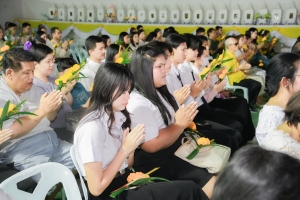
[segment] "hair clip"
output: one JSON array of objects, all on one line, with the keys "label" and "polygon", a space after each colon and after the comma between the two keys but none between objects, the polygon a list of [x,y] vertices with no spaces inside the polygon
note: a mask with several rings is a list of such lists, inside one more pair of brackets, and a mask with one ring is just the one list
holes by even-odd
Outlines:
[{"label": "hair clip", "polygon": [[27,41],[24,45],[24,49],[27,51],[29,51],[32,46],[32,43],[29,41]]}]

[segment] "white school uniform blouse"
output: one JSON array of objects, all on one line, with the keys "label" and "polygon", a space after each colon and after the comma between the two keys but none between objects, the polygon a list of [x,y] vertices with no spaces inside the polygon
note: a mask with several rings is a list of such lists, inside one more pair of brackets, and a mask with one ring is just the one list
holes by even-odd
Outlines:
[{"label": "white school uniform blouse", "polygon": [[[184,85],[189,85],[193,82],[190,82],[190,77],[192,77],[193,76],[189,73],[182,72],[178,69],[172,64],[171,63],[171,68],[169,72],[166,76],[167,83],[167,87],[170,93],[173,95],[175,90],[180,90]],[[184,103],[185,104],[187,105],[188,104],[191,102],[196,101],[199,107],[200,106],[203,104],[201,98],[205,93],[203,90],[198,96],[198,97],[194,99],[192,96],[189,96]],[[180,81],[177,76],[180,75],[181,81]],[[181,83],[182,80],[182,84]],[[183,84],[183,86],[181,85]]]},{"label": "white school uniform blouse", "polygon": [[[127,106],[127,110],[129,111],[131,119],[131,129],[135,127],[139,124],[144,124],[145,128],[145,142],[146,142],[157,137],[159,133],[159,130],[166,127],[161,114],[157,106],[156,106],[149,100],[135,90],[133,90],[130,95],[130,99],[129,102]],[[157,92],[161,100],[171,114],[171,119],[169,119],[168,123],[169,125],[175,122],[174,121],[175,112],[172,106],[161,96],[159,92]]]},{"label": "white school uniform blouse", "polygon": [[88,77],[86,78],[81,78],[79,81],[85,88],[88,91],[90,91],[90,88],[94,81],[95,77],[95,76],[97,72],[100,67],[100,63],[95,62],[91,60],[88,57],[86,65],[84,67],[82,71],[81,69],[81,73],[84,74],[85,77]]},{"label": "white school uniform blouse", "polygon": [[[112,124],[111,135],[109,132],[109,126],[108,121],[109,117],[106,112],[96,111],[89,114],[83,118],[75,132],[74,137],[74,144],[76,159],[78,163],[80,169],[85,177],[84,164],[94,162],[101,162],[104,171],[112,161],[118,152],[121,146],[122,142],[123,130],[121,126],[126,121],[126,117],[120,112],[115,112],[115,123]],[[125,160],[121,166],[120,170],[124,169],[128,167],[127,160]],[[82,121],[87,121],[87,122],[81,125]]]}]

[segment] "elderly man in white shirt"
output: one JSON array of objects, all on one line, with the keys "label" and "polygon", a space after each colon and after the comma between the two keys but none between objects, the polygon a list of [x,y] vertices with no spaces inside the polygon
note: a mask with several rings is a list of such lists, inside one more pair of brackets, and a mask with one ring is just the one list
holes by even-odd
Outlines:
[{"label": "elderly man in white shirt", "polygon": [[91,91],[91,87],[94,81],[96,73],[100,67],[101,61],[106,58],[105,57],[105,45],[102,38],[98,36],[89,36],[85,41],[85,45],[88,52],[90,56],[87,60],[87,62],[84,68],[81,72],[86,78],[84,78],[80,79],[80,83],[84,86],[87,91]]}]

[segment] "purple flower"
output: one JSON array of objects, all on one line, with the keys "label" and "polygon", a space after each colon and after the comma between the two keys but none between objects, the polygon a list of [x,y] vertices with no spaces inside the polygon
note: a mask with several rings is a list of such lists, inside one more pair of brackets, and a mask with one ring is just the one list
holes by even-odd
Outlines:
[{"label": "purple flower", "polygon": [[32,43],[29,41],[27,41],[24,45],[24,49],[28,51],[32,46]]}]

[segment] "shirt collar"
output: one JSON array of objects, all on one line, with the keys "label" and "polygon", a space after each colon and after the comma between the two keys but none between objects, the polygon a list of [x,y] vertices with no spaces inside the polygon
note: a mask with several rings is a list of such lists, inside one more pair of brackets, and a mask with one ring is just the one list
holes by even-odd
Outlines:
[{"label": "shirt collar", "polygon": [[94,61],[89,58],[87,58],[87,65],[92,66],[88,68],[95,73],[95,75],[100,66],[100,63],[98,63]]},{"label": "shirt collar", "polygon": [[176,75],[176,76],[180,74],[180,72],[172,63],[171,66],[170,72],[175,75]]},{"label": "shirt collar", "polygon": [[[115,123],[114,121],[113,126],[117,128],[121,128],[123,124],[126,120],[126,119],[125,115],[121,112],[115,112],[114,115],[115,119]],[[110,128],[108,126],[108,123],[107,123],[109,119],[109,118],[108,114],[102,110],[101,112],[103,113],[103,120],[104,124],[108,127],[106,128]]]}]

